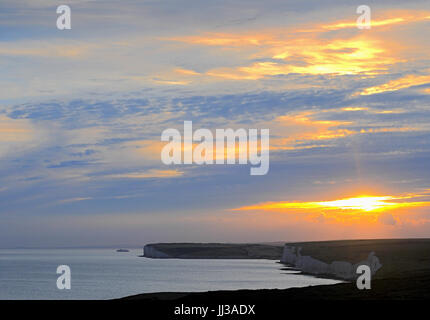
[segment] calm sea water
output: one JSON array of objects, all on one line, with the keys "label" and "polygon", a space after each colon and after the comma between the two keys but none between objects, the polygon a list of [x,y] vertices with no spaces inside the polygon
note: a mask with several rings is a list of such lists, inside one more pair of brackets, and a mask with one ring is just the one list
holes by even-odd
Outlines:
[{"label": "calm sea water", "polygon": [[[122,254],[112,249],[16,249],[10,250],[0,249],[0,299],[108,299],[143,293],[166,291],[170,292],[248,289],[300,287],[304,286],[339,283],[337,281],[300,275],[293,271],[280,270],[283,266],[274,261],[264,260],[210,260],[150,259],[139,257],[143,250],[131,250]],[[68,265],[71,269],[71,290],[58,290],[56,284],[57,276],[56,271],[58,265]]]}]

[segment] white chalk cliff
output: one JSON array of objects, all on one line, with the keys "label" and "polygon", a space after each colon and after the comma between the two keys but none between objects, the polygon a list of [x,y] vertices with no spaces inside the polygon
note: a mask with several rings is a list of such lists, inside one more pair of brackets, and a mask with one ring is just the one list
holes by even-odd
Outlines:
[{"label": "white chalk cliff", "polygon": [[281,262],[294,267],[306,273],[317,275],[335,276],[337,278],[348,280],[352,280],[360,276],[356,272],[358,265],[366,265],[370,268],[372,276],[376,273],[376,271],[382,267],[382,265],[379,260],[375,255],[374,252],[370,252],[366,260],[354,264],[344,261],[335,261],[329,264],[308,256],[302,256],[300,247],[291,246],[285,245],[282,257]]},{"label": "white chalk cliff", "polygon": [[154,248],[154,246],[150,245],[145,245],[144,248],[144,257],[153,258],[170,258],[170,256],[169,255]]}]

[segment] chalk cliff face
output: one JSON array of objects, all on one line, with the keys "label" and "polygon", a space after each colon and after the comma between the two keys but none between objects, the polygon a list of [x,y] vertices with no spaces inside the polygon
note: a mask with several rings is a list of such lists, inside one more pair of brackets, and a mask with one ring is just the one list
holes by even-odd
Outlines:
[{"label": "chalk cliff face", "polygon": [[151,245],[145,245],[144,248],[144,257],[153,258],[171,258],[169,255],[156,249]]},{"label": "chalk cliff face", "polygon": [[281,262],[292,266],[304,272],[316,275],[320,275],[335,276],[335,277],[347,280],[352,280],[360,276],[356,272],[358,265],[366,265],[370,267],[372,277],[382,266],[378,259],[372,251],[366,260],[353,264],[349,262],[341,261],[335,261],[329,264],[308,256],[301,256],[301,247],[297,247],[285,245],[282,257]]}]

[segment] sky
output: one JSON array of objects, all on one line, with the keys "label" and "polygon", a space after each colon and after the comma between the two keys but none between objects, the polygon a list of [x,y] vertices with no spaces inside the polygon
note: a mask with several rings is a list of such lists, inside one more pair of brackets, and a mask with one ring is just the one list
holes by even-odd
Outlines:
[{"label": "sky", "polygon": [[[430,237],[430,58],[429,54],[430,6],[429,1],[367,1],[371,11],[371,29],[358,29],[356,9],[362,2],[337,0],[199,1],[68,0],[64,2],[45,0],[0,0],[0,247],[140,246],[152,242],[252,242],[332,240],[337,239]],[[192,121],[194,129],[243,128],[270,129],[270,169],[267,175],[251,176],[247,165],[164,165],[159,155],[165,143],[159,140],[164,129],[172,128],[182,130],[184,121]],[[64,3],[71,7],[71,30],[58,30],[56,7]]]}]

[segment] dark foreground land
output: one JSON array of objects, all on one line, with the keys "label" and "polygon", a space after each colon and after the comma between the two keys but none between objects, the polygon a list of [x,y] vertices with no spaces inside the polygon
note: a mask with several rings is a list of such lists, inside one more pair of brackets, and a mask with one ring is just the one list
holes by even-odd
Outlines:
[{"label": "dark foreground land", "polygon": [[[378,279],[373,281],[371,290],[358,290],[354,283],[343,283],[334,285],[316,286],[301,288],[293,288],[282,290],[255,290],[217,291],[201,293],[160,293],[131,296],[120,301],[131,306],[138,306],[147,310],[155,310],[158,315],[162,314],[164,319],[197,319],[201,317],[187,315],[177,316],[174,311],[183,306],[205,306],[214,311],[208,313],[207,319],[276,319],[289,318],[298,316],[308,318],[315,317],[326,317],[330,319],[342,319],[354,317],[375,318],[391,318],[391,314],[401,317],[409,317],[416,314],[428,314],[428,305],[426,300],[430,300],[430,273],[396,278]],[[219,317],[218,312],[220,305],[238,306],[242,305],[253,306],[255,314],[234,315]]]},{"label": "dark foreground land", "polygon": [[231,304],[243,302],[251,303],[268,302],[275,304],[287,301],[300,300],[417,300],[430,299],[430,273],[403,278],[377,279],[373,281],[371,290],[358,290],[355,283],[342,283],[333,285],[313,286],[302,288],[278,289],[250,290],[224,291],[215,291],[199,293],[155,293],[137,295],[123,298],[127,300],[166,301],[186,304],[211,303],[215,302]]},{"label": "dark foreground land", "polygon": [[[368,290],[358,290],[354,282],[323,286],[316,286],[301,288],[293,288],[281,290],[254,290],[220,291],[197,293],[165,293],[143,294],[124,298],[129,300],[160,301],[169,301],[174,304],[189,303],[238,303],[243,302],[252,303],[269,303],[274,305],[293,300],[393,300],[430,299],[430,239],[389,239],[387,240],[355,240],[291,243],[287,244],[302,247],[302,255],[308,255],[325,262],[329,263],[333,261],[347,261],[355,263],[365,259],[370,252],[374,251],[383,266],[376,274],[372,280],[372,288]],[[205,245],[199,244],[200,249]]]}]

